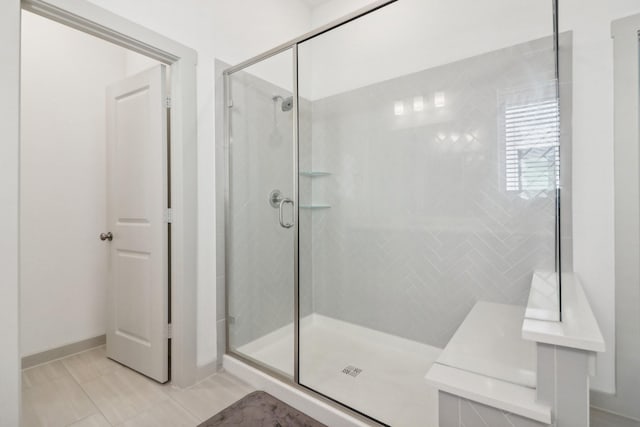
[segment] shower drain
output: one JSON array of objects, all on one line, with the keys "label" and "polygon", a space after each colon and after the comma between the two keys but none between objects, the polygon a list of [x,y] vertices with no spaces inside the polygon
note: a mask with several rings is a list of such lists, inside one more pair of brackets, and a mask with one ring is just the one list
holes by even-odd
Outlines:
[{"label": "shower drain", "polygon": [[346,374],[353,377],[357,377],[362,371],[362,369],[352,366],[346,366],[342,371],[342,373]]}]

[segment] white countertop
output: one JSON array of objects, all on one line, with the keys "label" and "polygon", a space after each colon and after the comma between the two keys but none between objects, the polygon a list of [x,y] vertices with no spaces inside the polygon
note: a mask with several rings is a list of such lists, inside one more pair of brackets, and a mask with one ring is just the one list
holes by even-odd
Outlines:
[{"label": "white countertop", "polygon": [[522,339],[521,330],[525,309],[524,307],[478,301],[446,346],[437,360],[437,363],[517,384],[533,388],[536,386],[536,348],[535,343]]},{"label": "white countertop", "polygon": [[593,312],[578,278],[573,273],[563,273],[562,278],[562,322],[540,320],[525,318],[522,325],[522,336],[525,340],[596,352],[605,352],[605,343]]}]

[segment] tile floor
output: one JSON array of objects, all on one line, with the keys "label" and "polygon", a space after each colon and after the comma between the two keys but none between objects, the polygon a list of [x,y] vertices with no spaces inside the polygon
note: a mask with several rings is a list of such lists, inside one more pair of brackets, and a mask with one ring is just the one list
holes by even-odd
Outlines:
[{"label": "tile floor", "polygon": [[[187,389],[178,389],[169,385],[161,385],[133,371],[106,358],[104,346],[35,367],[23,370],[23,427],[39,426],[54,427],[111,427],[115,426],[130,427],[194,427],[254,390],[251,386],[226,373],[218,373]],[[640,427],[640,423],[593,409],[591,427]]]},{"label": "tile floor", "polygon": [[121,365],[106,358],[104,345],[82,353],[24,370],[22,395],[23,401],[22,427],[42,426],[51,427],[108,427],[112,426],[135,427],[194,427],[252,391],[252,387],[226,373],[218,373],[187,389],[179,389],[169,385],[161,385]]}]

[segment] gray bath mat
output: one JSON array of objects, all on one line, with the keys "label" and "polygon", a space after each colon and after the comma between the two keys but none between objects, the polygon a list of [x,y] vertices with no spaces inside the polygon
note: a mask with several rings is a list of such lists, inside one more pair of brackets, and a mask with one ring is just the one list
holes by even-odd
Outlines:
[{"label": "gray bath mat", "polygon": [[268,394],[262,391],[257,391],[250,394],[228,407],[200,425],[199,427],[326,427],[326,426]]}]

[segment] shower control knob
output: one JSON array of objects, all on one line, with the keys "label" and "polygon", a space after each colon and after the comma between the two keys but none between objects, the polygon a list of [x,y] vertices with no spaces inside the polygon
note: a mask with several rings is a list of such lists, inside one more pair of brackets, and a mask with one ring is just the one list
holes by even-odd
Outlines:
[{"label": "shower control knob", "polygon": [[113,234],[110,232],[106,232],[108,233],[101,233],[99,237],[100,237],[100,240],[105,241],[112,241],[113,239]]},{"label": "shower control knob", "polygon": [[272,207],[276,209],[278,209],[283,198],[281,191],[277,189],[274,189],[269,195],[269,202]]}]

